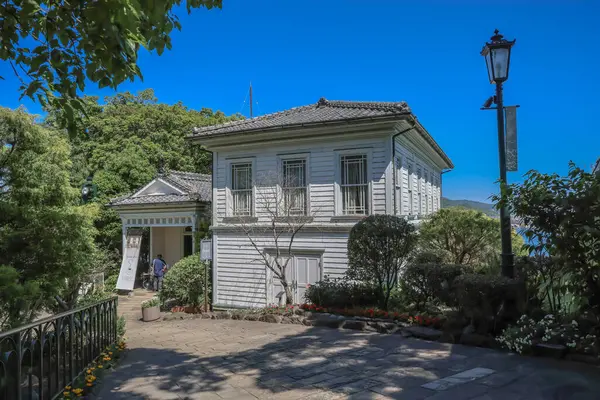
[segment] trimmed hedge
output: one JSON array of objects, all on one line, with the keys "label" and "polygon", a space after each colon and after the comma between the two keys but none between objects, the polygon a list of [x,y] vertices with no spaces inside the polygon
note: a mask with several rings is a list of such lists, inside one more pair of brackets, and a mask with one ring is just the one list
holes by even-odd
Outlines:
[{"label": "trimmed hedge", "polygon": [[[164,277],[163,282],[163,286],[159,294],[160,299],[163,304],[167,301],[175,301],[175,305],[190,306],[197,306],[203,303],[204,299],[204,284],[205,268],[207,268],[207,264],[199,261],[199,255],[195,254],[182,259],[169,268]],[[210,294],[210,275],[208,286]]]},{"label": "trimmed hedge", "polygon": [[370,284],[352,281],[346,278],[341,278],[331,279],[327,276],[322,280],[308,287],[305,293],[305,300],[309,303],[328,308],[344,308],[367,307],[376,306],[379,302],[378,290],[375,286]]},{"label": "trimmed hedge", "polygon": [[451,306],[454,305],[455,301],[452,291],[453,284],[456,278],[460,276],[464,271],[464,267],[460,265],[420,264],[410,264],[406,268],[402,276],[400,285],[403,296],[406,300],[413,303],[416,308],[420,308],[428,304],[434,304],[438,305],[443,304]]},{"label": "trimmed hedge", "polygon": [[494,327],[501,317],[501,309],[509,303],[517,306],[522,303],[523,296],[525,292],[525,288],[523,282],[518,280],[496,275],[485,275],[470,273],[459,276],[455,279],[453,287],[454,296],[459,308],[465,316],[471,319],[471,323],[479,326],[480,330],[490,330],[487,326],[481,327],[481,325],[486,325],[490,322],[494,323]]}]

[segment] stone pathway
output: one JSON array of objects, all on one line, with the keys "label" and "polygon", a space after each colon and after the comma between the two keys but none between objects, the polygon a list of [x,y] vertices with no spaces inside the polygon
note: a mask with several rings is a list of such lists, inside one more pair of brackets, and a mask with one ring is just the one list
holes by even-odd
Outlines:
[{"label": "stone pathway", "polygon": [[140,322],[139,302],[143,295],[121,300],[119,307],[128,315],[128,341],[130,349],[119,368],[105,379],[98,398],[107,400],[120,399],[237,399],[358,399],[505,400],[591,400],[600,398],[600,370],[587,365],[522,357],[485,349],[405,338],[398,334],[386,335],[375,333],[248,321],[196,319],[147,323]]}]

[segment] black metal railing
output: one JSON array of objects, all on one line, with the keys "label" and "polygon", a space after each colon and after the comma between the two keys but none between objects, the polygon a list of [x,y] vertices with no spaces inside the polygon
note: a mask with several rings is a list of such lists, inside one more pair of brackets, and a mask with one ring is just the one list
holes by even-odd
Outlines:
[{"label": "black metal railing", "polygon": [[0,334],[0,400],[51,399],[62,393],[64,387],[71,384],[104,349],[117,341],[117,298],[115,297],[89,306],[62,313]]}]

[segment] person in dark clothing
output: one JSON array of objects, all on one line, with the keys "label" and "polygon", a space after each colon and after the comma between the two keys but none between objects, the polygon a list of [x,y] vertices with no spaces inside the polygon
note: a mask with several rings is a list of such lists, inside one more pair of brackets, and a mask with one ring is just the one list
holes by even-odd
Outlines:
[{"label": "person in dark clothing", "polygon": [[158,254],[156,258],[152,262],[154,277],[154,290],[159,292],[162,288],[162,283],[164,275],[166,268],[166,264],[163,260],[161,254]]}]

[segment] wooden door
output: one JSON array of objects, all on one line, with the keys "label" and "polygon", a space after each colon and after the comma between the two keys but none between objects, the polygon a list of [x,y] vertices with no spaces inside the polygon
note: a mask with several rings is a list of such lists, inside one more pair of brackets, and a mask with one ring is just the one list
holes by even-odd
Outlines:
[{"label": "wooden door", "polygon": [[294,297],[294,303],[305,303],[304,295],[308,286],[321,280],[321,257],[317,255],[313,255],[311,256],[295,256],[293,265],[294,269],[294,286],[295,290]]}]

